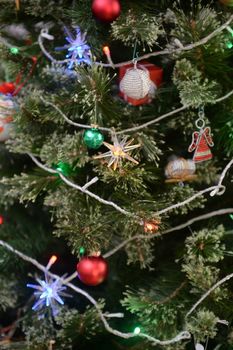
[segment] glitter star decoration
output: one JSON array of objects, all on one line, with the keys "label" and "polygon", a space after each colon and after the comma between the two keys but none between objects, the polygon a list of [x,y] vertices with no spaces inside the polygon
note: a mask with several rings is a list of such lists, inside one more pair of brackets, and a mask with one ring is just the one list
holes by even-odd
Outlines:
[{"label": "glitter star decoration", "polygon": [[121,140],[118,140],[115,136],[113,140],[113,145],[106,142],[102,142],[109,150],[108,152],[95,156],[94,159],[110,158],[109,159],[108,163],[108,167],[109,167],[113,166],[113,170],[115,170],[122,165],[122,159],[126,159],[134,163],[134,164],[138,164],[138,161],[137,161],[132,157],[129,154],[131,151],[141,146],[142,145],[138,144],[132,145],[133,139],[127,140],[127,137],[125,137]]},{"label": "glitter star decoration", "polygon": [[75,38],[73,35],[65,26],[65,31],[67,35],[66,39],[68,43],[62,47],[57,47],[56,50],[61,50],[68,49],[68,53],[65,57],[70,59],[68,66],[69,69],[73,69],[72,68],[75,62],[79,64],[82,62],[89,64],[91,63],[91,55],[90,46],[87,44],[86,39],[86,34],[81,32],[80,28],[79,27],[75,27],[76,34]]},{"label": "glitter star decoration", "polygon": [[45,276],[44,280],[37,278],[36,280],[39,284],[27,284],[27,287],[35,289],[34,295],[37,299],[32,308],[32,310],[37,311],[41,311],[45,307],[51,307],[53,316],[56,316],[59,310],[59,304],[64,306],[64,302],[60,296],[71,296],[63,292],[66,288],[62,283],[60,278],[55,279],[49,276],[48,276],[47,272],[52,265],[57,259],[57,256],[52,256],[46,268]]}]

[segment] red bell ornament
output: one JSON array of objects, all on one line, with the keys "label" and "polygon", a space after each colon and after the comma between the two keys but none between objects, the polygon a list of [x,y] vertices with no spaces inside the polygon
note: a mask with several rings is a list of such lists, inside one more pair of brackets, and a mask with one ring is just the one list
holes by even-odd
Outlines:
[{"label": "red bell ornament", "polygon": [[78,263],[77,266],[77,271],[79,279],[85,284],[89,286],[96,286],[100,284],[105,281],[108,275],[108,265],[106,260],[101,256],[90,256],[82,258]]},{"label": "red bell ornament", "polygon": [[92,11],[95,17],[100,20],[104,22],[110,23],[112,22],[119,17],[121,10],[121,6],[119,0],[93,0],[92,5]]}]

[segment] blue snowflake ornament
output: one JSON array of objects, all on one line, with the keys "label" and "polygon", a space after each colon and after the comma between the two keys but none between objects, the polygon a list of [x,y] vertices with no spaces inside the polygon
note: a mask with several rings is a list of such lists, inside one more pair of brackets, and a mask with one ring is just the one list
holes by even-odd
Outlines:
[{"label": "blue snowflake ornament", "polygon": [[87,64],[91,64],[91,55],[90,46],[87,44],[86,39],[86,33],[82,33],[79,27],[75,27],[76,34],[75,38],[73,35],[65,26],[66,38],[66,39],[68,43],[62,47],[59,47],[55,49],[57,50],[61,50],[68,49],[68,53],[66,56],[66,58],[70,59],[68,66],[69,69],[73,69],[72,68],[75,63],[79,64],[83,62]]},{"label": "blue snowflake ornament", "polygon": [[66,290],[66,286],[63,285],[61,278],[53,278],[48,275],[48,271],[52,264],[52,263],[48,262],[47,269],[45,273],[45,278],[44,280],[37,278],[36,280],[39,284],[27,284],[27,287],[35,289],[34,295],[37,300],[33,305],[32,310],[37,311],[41,311],[45,307],[51,307],[53,316],[57,315],[59,311],[59,305],[64,305],[64,302],[61,297],[62,296],[70,297],[70,295],[63,292]]}]

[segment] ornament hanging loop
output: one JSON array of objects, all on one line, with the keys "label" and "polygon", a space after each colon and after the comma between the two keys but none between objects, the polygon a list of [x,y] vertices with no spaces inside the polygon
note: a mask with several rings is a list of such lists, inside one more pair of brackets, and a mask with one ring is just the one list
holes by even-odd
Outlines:
[{"label": "ornament hanging loop", "polygon": [[133,62],[134,66],[134,69],[138,68],[137,67],[137,59],[135,57],[132,62]]},{"label": "ornament hanging loop", "polygon": [[203,106],[199,108],[198,114],[198,118],[195,123],[196,126],[199,130],[204,129],[205,125],[205,121],[204,119],[205,115],[204,110],[204,106]]},{"label": "ornament hanging loop", "polygon": [[205,126],[205,122],[204,119],[200,118],[198,118],[195,123],[196,127],[201,130],[202,128],[203,130]]},{"label": "ornament hanging loop", "polygon": [[132,61],[134,65],[134,69],[136,69],[138,59],[139,55],[140,54],[136,51],[137,49],[137,39],[135,42],[133,53],[133,59]]},{"label": "ornament hanging loop", "polygon": [[136,57],[134,57],[132,61],[134,65],[134,69],[138,68],[137,67],[138,61],[138,53],[136,53]]},{"label": "ornament hanging loop", "polygon": [[198,116],[200,119],[203,119],[205,115],[204,108],[204,106],[200,106],[202,107],[199,107]]}]

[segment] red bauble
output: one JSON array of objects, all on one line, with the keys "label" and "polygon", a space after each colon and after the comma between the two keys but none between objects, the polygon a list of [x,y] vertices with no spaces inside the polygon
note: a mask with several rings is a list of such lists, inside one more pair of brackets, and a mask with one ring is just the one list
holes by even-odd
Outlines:
[{"label": "red bauble", "polygon": [[106,261],[103,257],[99,256],[88,256],[90,257],[85,257],[81,259],[77,265],[77,270],[79,279],[85,284],[89,286],[96,286],[100,284],[107,278],[108,274],[108,265]]},{"label": "red bauble", "polygon": [[5,82],[1,84],[0,85],[0,93],[5,94],[13,94],[16,88],[15,84],[11,82]]},{"label": "red bauble", "polygon": [[111,22],[113,21],[120,15],[121,7],[119,0],[93,0],[92,5],[92,11],[95,17],[100,20],[106,22]]}]

